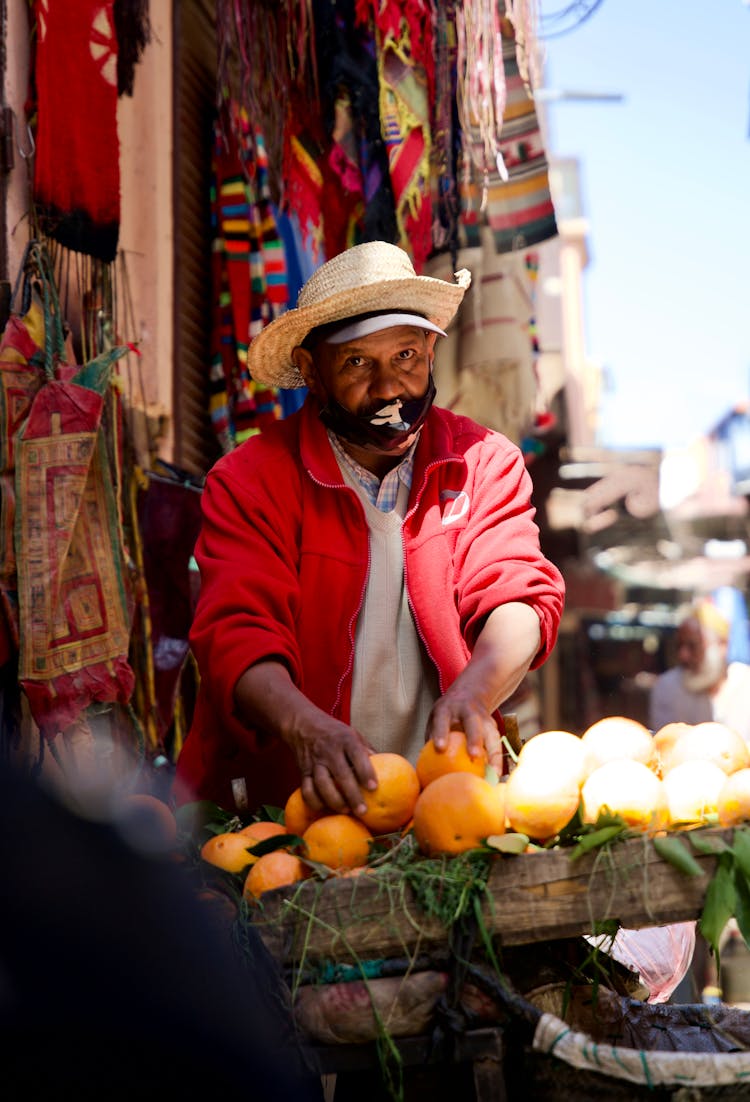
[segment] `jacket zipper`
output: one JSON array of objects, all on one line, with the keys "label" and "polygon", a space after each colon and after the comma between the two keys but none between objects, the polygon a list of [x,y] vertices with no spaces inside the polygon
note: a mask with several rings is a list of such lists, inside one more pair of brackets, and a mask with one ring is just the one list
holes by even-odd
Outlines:
[{"label": "jacket zipper", "polygon": [[[445,691],[442,670],[435,660],[422,631],[410,595],[408,581],[408,575],[405,546],[402,538],[404,585],[406,590],[407,600],[417,634],[424,648],[426,653],[437,673],[438,679],[438,687],[442,696]],[[418,508],[428,476],[432,470],[453,460],[447,457],[432,462],[426,466],[420,490],[416,494],[413,506],[408,510],[403,522],[402,528]]]},{"label": "jacket zipper", "polygon": [[[331,714],[338,717],[342,695],[343,685],[353,668],[355,649],[355,625],[364,602],[371,562],[369,538],[367,544],[367,564],[364,583],[361,590],[359,602],[349,621],[347,632],[350,648],[348,662],[338,682]],[[339,483],[326,482],[314,475],[308,467],[307,473],[314,482],[323,488],[348,491],[352,494],[357,502],[357,506],[364,512],[355,491],[343,482]]]}]

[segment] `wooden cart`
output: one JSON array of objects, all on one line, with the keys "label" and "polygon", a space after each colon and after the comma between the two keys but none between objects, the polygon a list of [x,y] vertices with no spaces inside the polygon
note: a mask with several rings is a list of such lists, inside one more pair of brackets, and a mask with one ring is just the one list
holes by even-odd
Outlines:
[{"label": "wooden cart", "polygon": [[[590,852],[573,861],[571,848],[494,858],[488,885],[490,899],[482,906],[485,925],[503,946],[513,946],[592,933],[602,921],[615,920],[625,927],[636,928],[699,918],[717,857],[695,853],[703,874],[689,878],[659,857],[649,837],[621,841],[606,851]],[[445,926],[420,911],[415,895],[384,869],[379,875],[304,883],[291,889],[279,889],[264,896],[263,913],[255,925],[275,959],[285,966],[304,958],[344,961],[375,957],[401,956],[416,949],[427,950],[445,943]],[[703,830],[701,834],[719,834],[731,840],[731,832]],[[400,904],[394,909],[394,894]]]},{"label": "wooden cart", "polygon": [[[606,920],[632,929],[699,918],[718,857],[695,852],[701,875],[687,876],[659,857],[650,838],[623,839],[605,851],[591,852],[573,860],[572,850],[561,849],[494,858],[482,911],[483,923],[500,950],[546,945],[597,932]],[[441,922],[423,913],[414,894],[397,875],[382,868],[377,874],[306,883],[267,894],[256,926],[269,951],[284,968],[303,971],[317,961],[362,967],[362,962],[445,953],[448,933]],[[522,998],[511,995],[503,1024],[466,1030],[451,1038],[441,1037],[450,1049],[441,1050],[433,1032],[394,1039],[404,1065],[419,1067],[431,1059],[465,1063],[470,1068],[476,1100],[487,1102],[513,1097],[513,1082],[517,1082],[519,1053],[531,1059],[531,1037],[513,1041],[515,1072],[508,1061],[509,1038],[515,1034],[508,1017],[516,1014],[527,1032],[541,1013]],[[534,1072],[544,1069],[536,1097],[555,1099],[554,1085],[567,1077],[573,1092],[588,1098],[672,1099],[685,1085],[680,1081],[652,1095],[631,1082],[614,1087],[592,1081],[583,1087],[583,1070],[554,1072],[555,1056],[533,1055]],[[366,1072],[356,1092],[363,1102],[388,1095],[367,1093],[362,1084],[373,1085],[378,1058],[374,1042],[355,1045],[311,1045],[312,1055],[322,1073]],[[749,1077],[732,1092],[720,1095],[727,1098],[750,1097]],[[445,1098],[455,1097],[456,1088],[445,1063]],[[702,829],[701,835],[719,835],[731,843],[732,832]]]}]

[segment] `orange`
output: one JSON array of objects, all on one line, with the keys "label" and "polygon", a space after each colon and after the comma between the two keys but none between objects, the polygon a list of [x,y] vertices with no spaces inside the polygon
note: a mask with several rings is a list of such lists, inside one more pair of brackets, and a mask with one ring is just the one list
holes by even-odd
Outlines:
[{"label": "orange", "polygon": [[585,753],[585,777],[607,761],[626,758],[639,761],[648,766],[652,766],[655,761],[655,751],[653,737],[648,729],[636,720],[621,716],[610,716],[602,719],[591,725],[584,733],[582,737]]},{"label": "orange", "polygon": [[670,722],[654,732],[653,739],[656,760],[654,764],[658,773],[663,776],[663,766],[664,760],[671,750],[678,738],[691,728],[691,724],[683,722]]},{"label": "orange", "polygon": [[505,785],[494,785],[472,773],[457,772],[446,774],[433,780],[420,794],[414,810],[414,833],[420,850],[428,856],[438,854],[457,854],[481,845],[488,836],[505,832],[505,816],[503,792]]},{"label": "orange", "polygon": [[562,773],[571,774],[579,784],[584,780],[585,750],[581,737],[563,730],[547,730],[534,735],[524,744],[518,757],[517,767],[524,764],[552,765]]},{"label": "orange", "polygon": [[250,901],[257,900],[264,892],[302,880],[306,875],[306,868],[300,858],[284,850],[277,850],[259,857],[249,870],[243,886],[243,897]]},{"label": "orange", "polygon": [[726,827],[733,826],[750,820],[750,768],[742,768],[727,777],[719,793],[717,804],[717,810],[719,825]]},{"label": "orange", "polygon": [[310,808],[303,798],[301,788],[297,787],[290,795],[286,802],[284,810],[284,820],[287,833],[294,834],[301,836],[312,822],[326,814],[326,810],[316,811]]},{"label": "orange", "polygon": [[365,824],[358,819],[346,814],[329,814],[318,819],[309,826],[302,836],[306,846],[306,855],[310,860],[324,865],[332,869],[349,868],[367,863],[373,836]]},{"label": "orange", "polygon": [[[282,824],[271,821],[256,821],[240,829],[237,833],[249,840],[245,843],[252,848],[256,844],[261,841],[287,833],[286,827]],[[252,854],[247,854],[251,864],[259,859]]]},{"label": "orange", "polygon": [[577,811],[580,798],[580,785],[578,777],[574,771],[561,770],[553,758],[548,764],[541,755],[537,758],[529,759],[523,764],[519,763],[509,776],[504,786],[506,818],[512,830],[539,841],[545,841],[553,837],[568,824]]},{"label": "orange", "polygon": [[420,783],[414,766],[404,757],[395,753],[382,752],[371,754],[370,762],[376,774],[377,786],[374,791],[362,790],[362,798],[367,810],[358,817],[374,835],[386,834],[400,829],[411,819],[420,789]]},{"label": "orange", "polygon": [[177,822],[172,811],[164,801],[147,793],[133,793],[123,797],[116,810],[116,818],[125,829],[128,836],[135,835],[135,840],[141,840],[145,848],[170,849],[176,845],[178,836]]},{"label": "orange", "polygon": [[252,822],[236,832],[257,842],[272,837],[287,833],[285,826],[279,822],[261,820]]},{"label": "orange", "polygon": [[666,792],[670,826],[676,826],[700,823],[718,815],[718,799],[727,777],[723,770],[714,762],[699,759],[681,762],[667,772],[662,783]]},{"label": "orange", "polygon": [[727,774],[750,766],[750,752],[743,738],[734,730],[718,722],[704,722],[689,727],[679,736],[670,749],[663,754],[662,765],[665,774],[681,763],[694,760],[713,762]]},{"label": "orange", "polygon": [[476,757],[472,758],[468,752],[465,732],[456,729],[449,732],[446,748],[438,752],[432,739],[425,743],[417,757],[416,770],[422,790],[438,777],[450,772],[469,772],[484,778],[487,761],[485,749]]},{"label": "orange", "polygon": [[201,859],[219,868],[232,873],[240,873],[256,859],[247,851],[254,843],[253,839],[236,832],[225,832],[213,836],[204,843],[201,849]]},{"label": "orange", "polygon": [[606,762],[589,775],[582,787],[582,819],[588,823],[595,823],[600,813],[606,810],[621,817],[630,828],[644,831],[662,829],[667,823],[667,800],[662,781],[649,767],[638,761],[624,759]]}]

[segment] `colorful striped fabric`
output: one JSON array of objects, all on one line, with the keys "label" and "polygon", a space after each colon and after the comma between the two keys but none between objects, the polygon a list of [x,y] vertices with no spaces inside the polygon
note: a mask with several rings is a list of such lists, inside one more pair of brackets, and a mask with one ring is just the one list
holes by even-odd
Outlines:
[{"label": "colorful striped fabric", "polygon": [[254,383],[247,370],[247,348],[254,335],[289,306],[285,248],[277,228],[268,185],[268,163],[262,136],[253,130],[245,110],[232,106],[215,121],[211,195],[213,243],[212,249],[213,313],[209,378],[209,410],[212,426],[223,451],[228,451],[282,415],[277,391]]},{"label": "colorful striped fabric", "polygon": [[470,175],[460,182],[462,244],[475,247],[480,241],[479,228],[486,223],[493,230],[496,252],[509,252],[536,244],[555,236],[557,232],[556,219],[549,187],[548,164],[533,100],[519,72],[512,26],[506,19],[503,23],[503,56],[507,96],[499,145],[503,163],[486,177],[475,166],[482,163],[478,133],[474,131],[463,137],[476,154]]}]

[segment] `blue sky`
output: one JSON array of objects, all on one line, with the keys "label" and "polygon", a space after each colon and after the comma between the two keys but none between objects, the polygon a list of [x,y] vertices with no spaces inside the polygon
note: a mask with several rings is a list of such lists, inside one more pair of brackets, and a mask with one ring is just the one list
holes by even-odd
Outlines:
[{"label": "blue sky", "polygon": [[[587,355],[604,368],[607,385],[600,408],[599,443],[613,447],[683,447],[712,428],[731,407],[750,397],[750,6],[744,0],[605,0],[582,25],[564,36],[544,39],[547,89],[622,94],[623,102],[552,101],[547,105],[550,154],[580,158],[584,212],[589,224],[590,262],[584,277]],[[541,0],[541,34],[557,25],[547,18],[569,6],[567,0]]]}]

